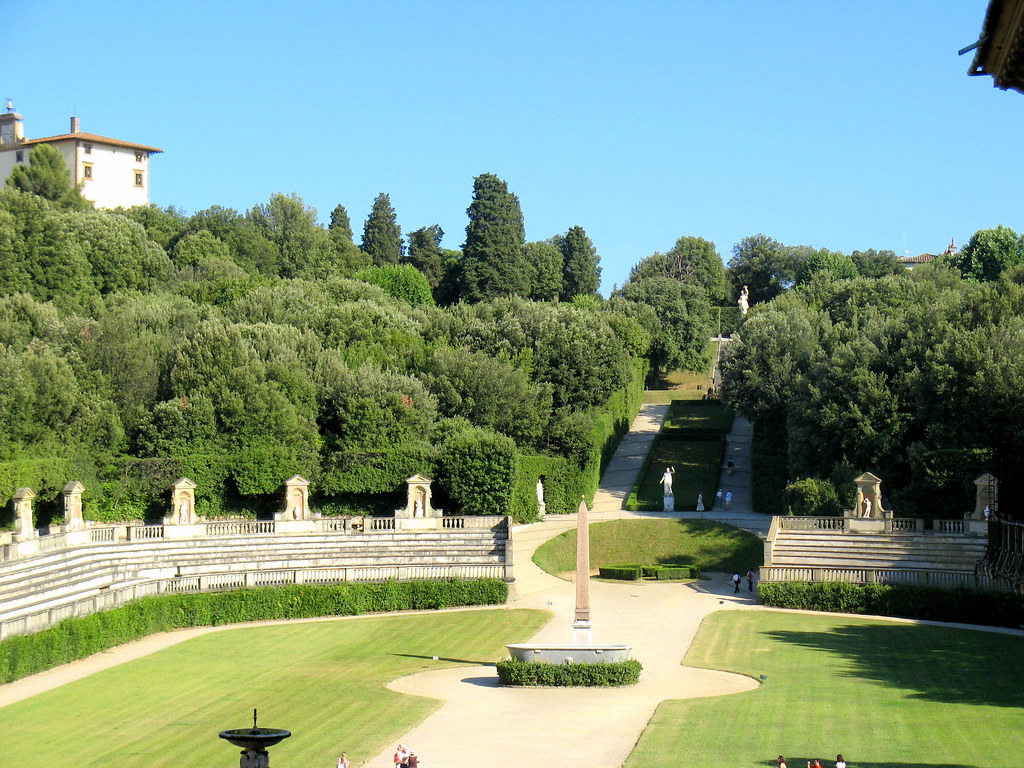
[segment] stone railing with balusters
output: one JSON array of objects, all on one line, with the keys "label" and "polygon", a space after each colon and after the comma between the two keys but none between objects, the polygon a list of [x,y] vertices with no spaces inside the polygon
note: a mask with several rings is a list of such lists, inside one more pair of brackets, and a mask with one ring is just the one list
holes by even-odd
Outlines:
[{"label": "stone railing with balusters", "polygon": [[946,588],[966,587],[976,589],[1013,591],[1004,584],[982,575],[961,572],[915,569],[884,569],[821,567],[765,566],[760,569],[761,582],[800,582],[811,583],[834,582],[923,586],[934,586]]},{"label": "stone railing with balusters", "polygon": [[[246,535],[288,535],[287,527],[272,520],[237,520],[233,521],[207,521],[188,526],[148,525],[91,526],[82,531],[70,533],[42,529],[38,537],[32,540],[30,547],[21,547],[17,542],[0,545],[0,561],[11,560],[30,554],[127,541],[137,542],[154,540],[210,538]],[[321,518],[314,520],[312,533],[385,533],[405,530],[402,519],[390,517],[347,517],[343,518]],[[508,530],[507,518],[503,516],[444,516],[436,519],[436,527],[424,527],[421,522],[409,531],[492,529],[502,527],[506,534]]]}]

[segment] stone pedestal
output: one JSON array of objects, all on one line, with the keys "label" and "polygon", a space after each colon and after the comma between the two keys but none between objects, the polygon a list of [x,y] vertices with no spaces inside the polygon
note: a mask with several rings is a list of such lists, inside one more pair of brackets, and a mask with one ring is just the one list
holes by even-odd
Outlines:
[{"label": "stone pedestal", "polygon": [[674,496],[670,495],[665,495],[663,498],[663,512],[675,512],[675,507]]},{"label": "stone pedestal", "polygon": [[32,504],[35,494],[30,488],[24,487],[16,490],[12,499],[14,515],[14,531],[13,542],[20,542],[32,540],[37,538],[37,533],[34,525]]},{"label": "stone pedestal", "polygon": [[206,536],[206,527],[205,523],[193,523],[191,524],[175,524],[165,525],[163,535],[163,540],[173,540],[194,539]]},{"label": "stone pedestal", "polygon": [[275,520],[274,532],[281,534],[308,533],[316,532],[318,523],[314,520]]},{"label": "stone pedestal", "polygon": [[83,531],[85,527],[82,508],[82,494],[85,489],[84,485],[77,481],[71,481],[62,490],[64,501],[64,532],[70,532]]},{"label": "stone pedestal", "polygon": [[170,514],[162,520],[165,526],[178,525],[192,525],[198,522],[195,512],[195,491],[197,484],[187,478],[180,478],[171,485],[171,507]]}]

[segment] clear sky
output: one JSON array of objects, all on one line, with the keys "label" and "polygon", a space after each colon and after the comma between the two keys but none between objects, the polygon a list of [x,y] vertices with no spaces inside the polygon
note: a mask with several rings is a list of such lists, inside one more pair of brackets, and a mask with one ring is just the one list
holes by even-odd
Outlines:
[{"label": "clear sky", "polygon": [[713,240],[726,262],[740,238],[762,232],[788,245],[806,244],[838,250],[889,249],[902,253],[941,252],[953,237],[961,244],[976,230],[1003,224],[1022,231],[1024,95],[993,89],[991,77],[967,77],[971,56],[956,53],[978,39],[988,0],[865,0],[860,2],[689,0],[408,1],[176,2],[13,0],[3,3],[4,35],[0,98],[12,98],[30,138],[66,133],[72,112],[81,117],[81,130],[161,147],[151,164],[152,202],[191,213],[216,204],[244,211],[276,192],[297,193],[325,219],[339,202],[347,208],[358,240],[375,195],[388,192],[404,232],[437,222],[445,230],[444,247],[462,246],[474,175],[495,173],[521,198],[528,240],[542,240],[580,224],[602,256],[604,294],[625,280],[632,264],[688,234]]}]

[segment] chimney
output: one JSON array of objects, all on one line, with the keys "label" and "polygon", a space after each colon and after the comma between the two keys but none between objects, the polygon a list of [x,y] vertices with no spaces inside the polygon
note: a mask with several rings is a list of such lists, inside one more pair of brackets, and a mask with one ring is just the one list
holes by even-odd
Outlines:
[{"label": "chimney", "polygon": [[71,126],[70,133],[75,134],[79,133],[79,118],[76,116],[71,116]]}]

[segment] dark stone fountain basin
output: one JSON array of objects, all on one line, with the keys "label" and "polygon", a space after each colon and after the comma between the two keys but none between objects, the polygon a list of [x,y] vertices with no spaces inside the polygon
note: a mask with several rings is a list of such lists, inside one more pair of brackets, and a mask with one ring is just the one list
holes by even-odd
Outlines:
[{"label": "dark stone fountain basin", "polygon": [[273,746],[292,735],[290,730],[257,727],[253,728],[246,728],[226,730],[219,733],[219,737],[235,745],[244,749],[266,750],[266,748]]}]

